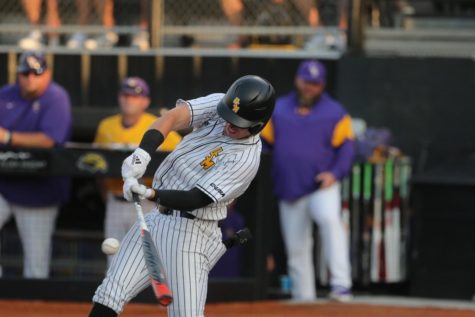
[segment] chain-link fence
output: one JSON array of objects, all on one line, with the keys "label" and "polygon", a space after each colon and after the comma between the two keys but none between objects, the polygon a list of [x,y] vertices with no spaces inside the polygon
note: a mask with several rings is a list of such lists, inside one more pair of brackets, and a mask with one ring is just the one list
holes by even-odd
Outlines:
[{"label": "chain-link fence", "polygon": [[[193,44],[206,47],[216,45],[225,46],[235,42],[240,46],[246,46],[252,43],[290,45],[301,44],[319,32],[329,30],[339,37],[340,33],[336,27],[347,28],[348,0],[317,1],[312,0],[136,0],[4,0],[0,2],[0,45],[17,45],[25,37],[34,37],[33,31],[41,32],[41,40],[37,33],[36,39],[44,44],[66,46],[73,48],[84,48],[84,45],[69,46],[68,40],[78,33],[84,33],[85,37],[79,39],[84,41],[88,37],[107,34],[115,36],[104,45],[109,48],[115,46],[134,44],[133,35],[143,32],[147,45],[138,48],[148,48],[150,42],[155,46],[189,46]],[[86,45],[85,49],[94,47]]]},{"label": "chain-link fence", "polygon": [[[57,11],[61,25],[78,25],[84,23],[88,25],[93,24],[101,25],[105,6],[112,5],[113,20],[114,18],[118,25],[125,25],[139,22],[141,4],[140,0],[2,0],[0,3],[0,24],[6,24],[15,23],[17,24],[28,23],[28,10],[33,10],[37,12],[33,15],[38,16],[37,24],[47,24],[49,19],[55,19],[47,15]],[[144,0],[145,5],[149,6],[152,0]],[[81,14],[85,15],[84,21],[80,21]]]}]

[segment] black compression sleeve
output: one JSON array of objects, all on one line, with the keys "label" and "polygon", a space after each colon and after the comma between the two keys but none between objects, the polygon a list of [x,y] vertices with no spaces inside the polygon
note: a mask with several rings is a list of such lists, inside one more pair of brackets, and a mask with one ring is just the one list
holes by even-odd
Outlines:
[{"label": "black compression sleeve", "polygon": [[172,209],[178,210],[189,211],[204,207],[208,205],[214,201],[207,195],[197,188],[196,187],[192,189],[187,191],[173,190],[155,190],[156,196],[159,200],[159,204]]},{"label": "black compression sleeve", "polygon": [[164,138],[163,134],[159,131],[155,129],[151,129],[147,131],[146,131],[143,137],[139,146],[141,148],[151,155],[152,155],[163,142]]}]

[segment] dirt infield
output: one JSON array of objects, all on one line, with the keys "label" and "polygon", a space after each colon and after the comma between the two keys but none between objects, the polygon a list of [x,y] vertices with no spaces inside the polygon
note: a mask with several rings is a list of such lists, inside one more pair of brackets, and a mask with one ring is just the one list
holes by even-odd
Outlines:
[{"label": "dirt infield", "polygon": [[[324,303],[298,305],[281,302],[256,302],[249,303],[209,304],[206,309],[206,317],[241,317],[248,316],[271,317],[305,317],[309,316],[324,317],[447,317],[475,317],[475,310],[467,310],[432,308],[389,307],[358,304],[346,304]],[[72,317],[87,316],[91,305],[87,303],[48,302],[30,301],[0,301],[0,317],[28,317],[32,316],[53,317]],[[166,316],[166,311],[154,305],[130,304],[122,316],[129,317],[159,317]]]}]

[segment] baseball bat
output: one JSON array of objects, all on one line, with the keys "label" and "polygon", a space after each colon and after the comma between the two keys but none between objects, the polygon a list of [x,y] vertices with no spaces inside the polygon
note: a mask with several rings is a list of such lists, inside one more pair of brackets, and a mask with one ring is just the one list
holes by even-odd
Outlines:
[{"label": "baseball bat", "polygon": [[411,217],[411,212],[409,207],[409,203],[411,168],[411,160],[407,158],[403,158],[399,161],[400,165],[400,185],[399,191],[400,203],[399,201],[401,223],[400,224],[401,235],[400,238],[400,276],[401,280],[406,279],[409,273],[408,258],[408,248],[410,235],[409,232]]},{"label": "baseball bat", "polygon": [[140,226],[140,233],[142,240],[142,248],[147,269],[151,280],[151,284],[159,304],[163,306],[168,306],[173,300],[172,294],[168,285],[165,272],[163,265],[151,236],[149,229],[145,221],[140,200],[138,194],[133,193],[134,204]]},{"label": "baseball bat", "polygon": [[370,162],[366,162],[364,165],[363,190],[363,198],[362,221],[362,238],[361,261],[361,281],[364,286],[369,285],[370,281],[371,255],[371,246],[372,212],[371,200],[372,194],[373,172],[373,168]]},{"label": "baseball bat", "polygon": [[372,233],[371,240],[372,238],[371,251],[371,282],[381,282],[381,270],[383,266],[381,254],[382,254],[383,243],[382,230],[381,226],[382,224],[382,193],[383,171],[383,167],[381,163],[376,163],[375,166],[374,185],[374,189],[373,212],[374,212],[372,224]]},{"label": "baseball bat", "polygon": [[391,210],[390,217],[387,221],[390,234],[388,238],[390,239],[388,246],[389,250],[387,252],[388,263],[387,264],[388,269],[387,272],[387,282],[397,282],[401,280],[400,251],[400,241],[401,237],[400,230],[400,199],[399,195],[400,179],[400,167],[398,162],[392,161],[391,167],[392,167],[388,178],[393,178],[388,180],[388,186],[392,186],[392,191],[388,197],[388,201],[390,201],[390,206]]},{"label": "baseball bat", "polygon": [[359,276],[360,268],[359,256],[360,254],[360,212],[361,186],[361,167],[359,163],[358,163],[353,166],[352,177],[352,197],[351,222],[351,256],[352,274],[353,280],[357,280]]}]

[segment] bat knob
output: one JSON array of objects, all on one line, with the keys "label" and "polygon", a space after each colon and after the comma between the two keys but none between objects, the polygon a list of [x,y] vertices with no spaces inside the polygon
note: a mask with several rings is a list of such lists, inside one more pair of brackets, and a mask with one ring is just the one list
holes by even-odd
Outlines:
[{"label": "bat knob", "polygon": [[246,243],[251,239],[252,239],[252,235],[249,229],[247,227],[236,232],[234,236],[228,239],[223,242],[225,245],[227,249],[237,245],[242,245]]},{"label": "bat knob", "polygon": [[168,295],[165,295],[161,297],[158,300],[158,301],[161,306],[165,306],[165,307],[171,304],[173,300],[172,296]]},{"label": "bat knob", "polygon": [[246,243],[250,240],[252,239],[252,235],[249,229],[247,227],[236,232],[235,237],[237,241],[238,242],[236,243],[241,245]]}]

